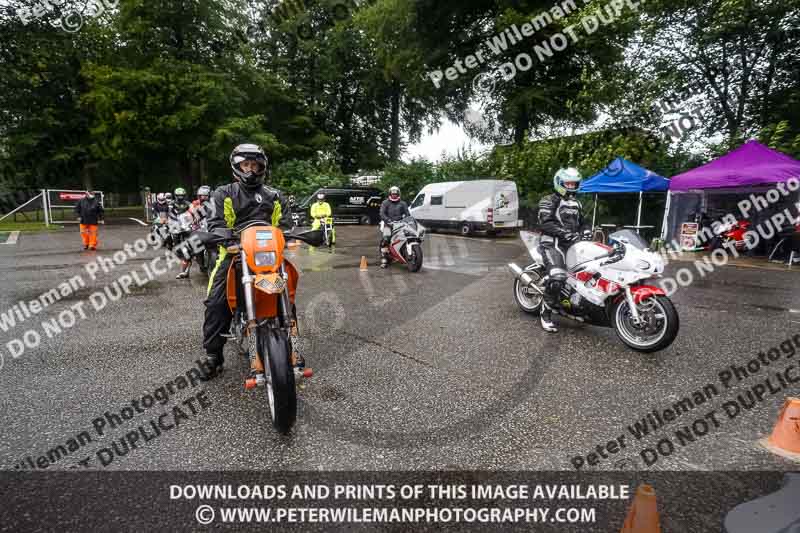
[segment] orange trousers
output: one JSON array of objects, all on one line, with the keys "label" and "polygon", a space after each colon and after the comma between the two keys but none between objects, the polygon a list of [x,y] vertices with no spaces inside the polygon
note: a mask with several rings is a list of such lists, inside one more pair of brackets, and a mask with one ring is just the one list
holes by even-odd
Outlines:
[{"label": "orange trousers", "polygon": [[92,225],[80,224],[80,231],[84,246],[87,246],[91,248],[96,248],[98,243],[98,225]]}]

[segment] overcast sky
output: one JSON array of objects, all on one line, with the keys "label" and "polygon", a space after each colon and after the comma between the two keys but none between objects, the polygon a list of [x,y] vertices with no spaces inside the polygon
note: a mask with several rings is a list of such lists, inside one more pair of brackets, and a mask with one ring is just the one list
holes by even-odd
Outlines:
[{"label": "overcast sky", "polygon": [[403,158],[404,161],[409,161],[416,157],[424,157],[433,162],[439,161],[443,152],[452,155],[456,154],[459,150],[465,147],[471,147],[473,151],[481,151],[485,149],[491,148],[491,146],[482,144],[476,140],[470,139],[464,131],[462,127],[445,119],[440,129],[436,132],[432,134],[424,134],[419,143],[408,146],[406,153]]}]

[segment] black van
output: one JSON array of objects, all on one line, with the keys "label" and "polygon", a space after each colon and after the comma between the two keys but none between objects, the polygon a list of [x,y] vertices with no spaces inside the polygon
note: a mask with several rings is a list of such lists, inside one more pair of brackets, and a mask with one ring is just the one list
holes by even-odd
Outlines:
[{"label": "black van", "polygon": [[380,207],[385,195],[380,190],[372,188],[323,188],[318,190],[297,205],[293,211],[300,216],[299,221],[300,225],[310,225],[310,206],[317,201],[317,196],[320,192],[325,195],[325,200],[331,207],[335,223],[344,222],[363,224],[377,224],[380,220]]}]

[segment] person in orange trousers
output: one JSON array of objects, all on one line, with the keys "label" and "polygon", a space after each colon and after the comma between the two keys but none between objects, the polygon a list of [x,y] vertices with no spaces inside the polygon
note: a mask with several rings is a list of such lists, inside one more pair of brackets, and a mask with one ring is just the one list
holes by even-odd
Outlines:
[{"label": "person in orange trousers", "polygon": [[85,197],[81,199],[75,207],[75,212],[80,224],[80,231],[84,246],[84,250],[96,250],[98,243],[98,223],[103,220],[104,215],[104,211],[102,206],[92,191],[86,191]]}]

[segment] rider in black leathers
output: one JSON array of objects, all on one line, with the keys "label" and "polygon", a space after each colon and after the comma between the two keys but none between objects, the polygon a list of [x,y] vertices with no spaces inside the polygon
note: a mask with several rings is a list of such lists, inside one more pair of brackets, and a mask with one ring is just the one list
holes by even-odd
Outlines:
[{"label": "rider in black leathers", "polygon": [[384,224],[381,233],[381,240],[380,245],[382,261],[381,262],[381,268],[387,268],[389,259],[389,249],[388,247],[392,229],[392,224],[401,220],[410,215],[408,205],[400,199],[400,192],[399,187],[393,186],[389,189],[389,196],[382,204],[380,208],[380,217]]},{"label": "rider in black leathers", "polygon": [[[284,229],[291,229],[291,218],[287,203],[280,192],[263,184],[268,170],[268,159],[262,148],[253,144],[243,144],[236,147],[229,157],[235,182],[216,189],[211,198],[213,208],[207,222],[208,232],[213,233],[217,230],[239,228],[252,221],[259,221]],[[220,245],[219,254],[210,276],[207,293],[205,319],[203,326],[203,345],[207,353],[206,362],[211,377],[215,376],[224,363],[223,347],[227,339],[222,336],[229,333],[232,316],[227,299],[227,273],[233,257]]]},{"label": "rider in black leathers", "polygon": [[557,307],[560,295],[567,278],[565,259],[567,249],[581,238],[581,232],[585,230],[581,204],[575,198],[581,179],[579,172],[573,168],[566,168],[558,171],[554,178],[556,193],[546,196],[540,201],[538,214],[539,228],[542,234],[539,250],[544,260],[548,279],[545,288],[545,295],[540,316],[542,326],[545,331],[556,333],[557,329],[552,320],[552,309]]},{"label": "rider in black leathers", "polygon": [[164,215],[168,216],[171,208],[167,202],[166,197],[164,193],[158,193],[156,197],[156,202],[152,206],[153,218],[159,218],[159,215],[163,213]]},{"label": "rider in black leathers", "polygon": [[177,188],[174,192],[174,201],[170,207],[172,211],[170,211],[173,216],[177,216],[187,211],[191,207],[191,203],[187,197],[186,191],[182,188]]}]

